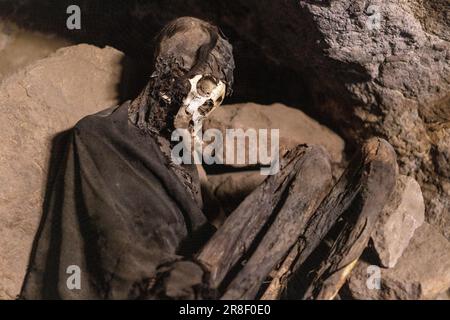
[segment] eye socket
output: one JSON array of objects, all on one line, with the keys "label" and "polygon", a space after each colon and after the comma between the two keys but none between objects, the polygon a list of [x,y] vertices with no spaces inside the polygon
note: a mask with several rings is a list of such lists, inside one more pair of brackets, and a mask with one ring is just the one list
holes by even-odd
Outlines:
[{"label": "eye socket", "polygon": [[211,76],[204,76],[199,80],[197,84],[197,92],[201,95],[205,97],[206,97],[210,96],[212,92],[217,86],[217,81]]},{"label": "eye socket", "polygon": [[200,114],[204,116],[209,112],[211,111],[214,106],[214,104],[212,100],[210,99],[206,101],[204,105],[200,106],[199,110]]}]

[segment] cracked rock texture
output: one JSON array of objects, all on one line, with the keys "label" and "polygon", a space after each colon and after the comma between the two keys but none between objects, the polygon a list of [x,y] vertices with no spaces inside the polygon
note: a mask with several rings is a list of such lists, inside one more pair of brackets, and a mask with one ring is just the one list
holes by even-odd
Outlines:
[{"label": "cracked rock texture", "polygon": [[414,234],[415,230],[423,224],[424,220],[424,202],[419,184],[413,178],[402,175],[399,175],[394,192],[391,196],[390,200],[385,206],[378,222],[371,237],[373,245],[382,266],[391,268],[394,267],[409,243]]},{"label": "cracked rock texture", "polygon": [[414,176],[421,185],[426,204],[426,220],[438,228],[446,237],[450,239],[450,103],[450,30],[449,25],[450,7],[447,0],[425,1],[419,0],[349,1],[332,1],[328,7],[301,1],[301,6],[313,20],[322,48],[322,54],[314,58],[319,67],[314,71],[316,79],[312,90],[318,109],[330,115],[334,122],[341,124],[344,136],[357,141],[369,135],[380,135],[389,141],[397,152],[401,173]]},{"label": "cracked rock texture", "polygon": [[47,58],[40,60],[5,78],[0,85],[0,108],[3,114],[0,118],[1,136],[0,156],[0,299],[12,299],[18,294],[26,269],[33,240],[41,217],[53,136],[62,131],[70,128],[82,117],[116,104],[116,87],[120,79],[122,53],[110,47],[102,49],[86,44],[61,49]]},{"label": "cracked rock texture", "polygon": [[353,270],[350,276],[345,289],[349,292],[350,296],[355,299],[374,300],[382,300],[387,299],[391,300],[400,299],[404,300],[445,298],[447,292],[450,285],[450,244],[445,237],[440,234],[437,229],[425,222],[421,227],[417,229],[408,247],[403,254],[394,268],[388,269],[380,268],[380,288],[367,286],[367,282],[373,283],[374,270],[368,269],[370,263],[363,261],[359,261],[357,265]]}]

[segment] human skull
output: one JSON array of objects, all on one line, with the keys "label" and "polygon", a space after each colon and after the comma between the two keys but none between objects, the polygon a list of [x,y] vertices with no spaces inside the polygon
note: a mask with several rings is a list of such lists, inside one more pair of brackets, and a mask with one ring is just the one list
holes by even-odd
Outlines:
[{"label": "human skull", "polygon": [[210,75],[196,75],[189,80],[190,86],[190,91],[184,99],[180,108],[175,118],[174,126],[178,129],[190,129],[193,135],[197,135],[201,130],[203,120],[217,108],[222,102],[225,96],[226,90],[226,85],[221,81],[216,79]]}]

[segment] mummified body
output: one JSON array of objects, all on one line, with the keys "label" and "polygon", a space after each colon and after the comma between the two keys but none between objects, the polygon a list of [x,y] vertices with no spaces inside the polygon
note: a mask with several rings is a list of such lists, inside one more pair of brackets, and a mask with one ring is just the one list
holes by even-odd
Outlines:
[{"label": "mummified body", "polygon": [[[47,201],[21,294],[26,299],[52,298],[71,299],[143,299],[166,298],[183,299],[222,298],[254,298],[268,274],[286,255],[309,225],[309,220],[329,190],[331,181],[330,167],[327,154],[319,147],[300,146],[282,155],[280,172],[266,179],[227,219],[216,232],[203,213],[198,176],[194,166],[172,164],[170,157],[170,136],[175,128],[189,128],[194,136],[203,119],[216,108],[231,91],[234,65],[231,47],[214,26],[195,18],[180,18],[171,23],[161,32],[155,57],[155,70],[144,90],[135,100],[84,118],[71,130],[64,157],[56,166],[56,177],[49,181]],[[80,288],[66,285],[73,266],[80,267]],[[331,223],[324,227],[318,223],[322,237]]]},{"label": "mummified body", "polygon": [[[204,272],[200,264],[181,260],[192,255],[210,235],[212,229],[201,209],[200,187],[195,166],[177,166],[170,162],[170,136],[176,122],[183,126],[193,126],[192,122],[198,122],[220,103],[232,86],[234,64],[231,45],[220,36],[216,27],[195,18],[180,18],[171,23],[161,32],[155,56],[155,69],[146,87],[136,99],[82,119],[71,131],[64,158],[57,165],[57,177],[49,183],[49,191],[40,229],[37,235],[28,273],[23,286],[22,297],[29,299],[38,298],[102,298],[115,299],[160,297],[164,294],[155,291],[170,269],[182,270],[184,274],[175,285],[180,288],[193,288],[166,294],[192,298],[203,293],[202,279]],[[78,266],[81,270],[81,289],[70,290],[66,284],[68,266]],[[191,88],[194,77],[198,94],[193,96]]]}]

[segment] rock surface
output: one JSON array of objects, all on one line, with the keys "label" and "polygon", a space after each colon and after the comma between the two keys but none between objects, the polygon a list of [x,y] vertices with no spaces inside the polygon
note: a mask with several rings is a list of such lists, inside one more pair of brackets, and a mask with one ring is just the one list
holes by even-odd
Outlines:
[{"label": "rock surface", "polygon": [[237,17],[227,16],[225,24],[234,28],[239,35],[259,47],[273,63],[289,66],[297,71],[307,85],[313,101],[313,109],[336,128],[349,143],[358,143],[373,135],[381,136],[390,142],[396,150],[402,174],[415,177],[421,186],[426,204],[426,219],[450,239],[450,163],[449,159],[450,141],[450,47],[449,8],[447,0],[426,1],[420,0],[387,0],[297,1],[272,1],[263,6],[257,0],[228,5],[230,12],[240,7],[240,11],[248,13],[244,23],[239,22]]},{"label": "rock surface", "polygon": [[371,237],[374,248],[380,260],[382,266],[392,268],[394,267],[409,243],[414,234],[415,230],[423,224],[424,220],[424,202],[419,184],[411,177],[400,175],[397,181],[396,188],[393,193],[389,202],[385,206],[378,222]]},{"label": "rock surface", "polygon": [[421,227],[417,229],[408,247],[403,254],[394,268],[390,269],[385,269],[381,268],[381,284],[380,289],[369,289],[366,283],[373,274],[368,268],[370,265],[366,262],[360,261],[352,272],[347,283],[347,288],[352,298],[365,300],[392,299],[433,299],[440,295],[450,287],[450,244],[445,237],[440,234],[437,229],[425,222]]},{"label": "rock surface", "polygon": [[245,131],[248,129],[279,129],[279,143],[281,148],[292,148],[299,144],[315,144],[323,146],[329,153],[333,164],[340,166],[344,159],[344,152],[345,144],[342,138],[328,128],[322,125],[299,110],[278,103],[270,105],[261,105],[253,103],[244,103],[242,104],[226,105],[221,107],[214,111],[204,124],[204,129],[219,129],[224,135],[226,129],[234,128],[235,129],[240,128]]},{"label": "rock surface", "polygon": [[[194,15],[217,23],[229,37],[235,48],[238,70],[235,96],[241,101],[271,93],[271,101],[283,101],[288,97],[304,94],[306,88],[313,102],[309,110],[331,123],[350,143],[357,143],[368,136],[381,135],[391,143],[397,151],[401,173],[415,177],[421,186],[426,206],[426,219],[450,239],[450,76],[449,59],[450,23],[448,1],[398,0],[283,1],[269,0],[221,1],[213,4],[200,0],[173,0],[170,6],[156,2],[129,1],[125,2],[107,2],[96,0],[79,0],[83,15],[83,28],[78,31],[64,29],[66,15],[62,14],[72,2],[68,0],[16,1],[1,1],[0,12],[45,30],[58,31],[77,41],[89,41],[112,44],[136,56],[141,55],[147,61],[153,50],[150,40],[167,21],[181,15]],[[284,70],[274,77],[270,70]]]},{"label": "rock surface", "polygon": [[117,104],[116,87],[120,79],[122,53],[110,47],[102,49],[86,44],[61,49],[47,58],[38,61],[4,79],[0,86],[0,105],[3,115],[0,119],[1,134],[0,164],[0,299],[12,299],[18,294],[27,265],[33,239],[41,216],[52,138],[58,133],[71,127],[84,116]]}]

